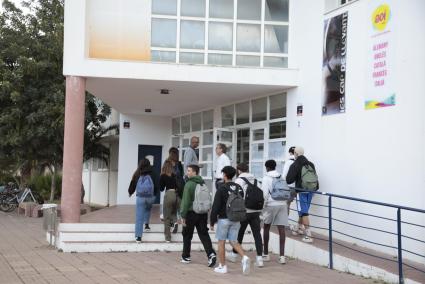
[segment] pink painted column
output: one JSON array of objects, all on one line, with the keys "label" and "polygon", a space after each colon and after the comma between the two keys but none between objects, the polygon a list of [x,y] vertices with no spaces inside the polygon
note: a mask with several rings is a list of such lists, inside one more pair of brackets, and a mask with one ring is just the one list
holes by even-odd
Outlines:
[{"label": "pink painted column", "polygon": [[65,115],[64,136],[63,174],[62,181],[61,212],[61,222],[66,223],[78,223],[80,220],[80,206],[82,178],[83,156],[84,130],[85,106],[85,78],[72,76],[66,76],[66,83]]}]

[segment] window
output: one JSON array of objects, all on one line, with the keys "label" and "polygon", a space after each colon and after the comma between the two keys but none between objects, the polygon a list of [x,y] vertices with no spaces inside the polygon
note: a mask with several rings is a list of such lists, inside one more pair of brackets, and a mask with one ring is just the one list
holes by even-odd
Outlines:
[{"label": "window", "polygon": [[158,51],[155,50],[151,51],[151,60],[155,62],[176,62],[176,52],[166,51]]},{"label": "window", "polygon": [[202,53],[193,53],[181,52],[179,61],[182,63],[197,64],[203,64],[204,62],[204,54]]},{"label": "window", "polygon": [[184,16],[203,17],[205,16],[205,0],[181,0],[181,15]]},{"label": "window", "polygon": [[252,101],[252,120],[253,122],[262,121],[267,119],[267,98],[261,98]]},{"label": "window", "polygon": [[209,54],[208,57],[208,64],[211,65],[232,65],[232,55],[222,54]]},{"label": "window", "polygon": [[250,108],[249,102],[246,102],[242,103],[236,104],[235,109],[236,107],[236,124],[242,124],[249,123],[249,113],[250,115],[249,106]]},{"label": "window", "polygon": [[204,37],[205,33],[204,22],[198,21],[186,21],[182,20],[181,23],[180,46],[181,48],[200,49],[204,49],[204,43],[205,39]]},{"label": "window", "polygon": [[186,133],[190,132],[190,115],[186,115],[186,116],[181,117],[181,127],[182,133]]},{"label": "window", "polygon": [[265,56],[263,60],[263,66],[266,67],[272,67],[283,68],[287,68],[288,66],[288,58],[286,57],[271,57]]},{"label": "window", "polygon": [[203,135],[203,145],[212,145],[213,143],[213,132],[211,131],[207,131],[209,132],[204,132]]},{"label": "window", "polygon": [[152,0],[152,14],[171,15],[176,15],[177,13],[177,1],[175,0]]},{"label": "window", "polygon": [[229,23],[209,22],[209,33],[208,48],[212,50],[218,50],[231,51],[233,48],[233,24]]},{"label": "window", "polygon": [[269,104],[270,112],[269,119],[276,119],[286,117],[286,94],[280,94],[276,95],[270,96],[269,100]]},{"label": "window", "polygon": [[213,129],[213,110],[209,110],[207,111],[203,111],[202,116],[203,126],[203,130]]},{"label": "window", "polygon": [[172,121],[172,134],[180,134],[180,118],[173,118]]},{"label": "window", "polygon": [[209,15],[212,18],[214,18],[233,19],[233,11],[234,5],[233,0],[210,0]]},{"label": "window", "polygon": [[264,41],[265,39],[264,46],[264,51],[267,53],[287,53],[288,51],[288,26],[266,25],[265,28]]},{"label": "window", "polygon": [[253,141],[259,141],[264,140],[264,129],[255,129],[257,130],[253,130]]},{"label": "window", "polygon": [[285,148],[286,142],[284,141],[278,141],[276,142],[271,142],[269,143],[268,152],[268,158],[278,160],[284,160],[285,156]]},{"label": "window", "polygon": [[201,123],[202,113],[201,112],[197,113],[191,114],[191,121],[192,131],[200,131],[202,126]]},{"label": "window", "polygon": [[236,65],[239,66],[260,66],[260,56],[240,55],[239,54],[236,58]]},{"label": "window", "polygon": [[176,37],[177,27],[176,20],[163,19],[159,19],[153,18],[152,21],[151,41],[151,45],[157,47],[176,47]]},{"label": "window", "polygon": [[229,106],[223,107],[221,109],[222,124],[222,127],[233,126],[234,124],[234,105]]},{"label": "window", "polygon": [[265,7],[265,20],[268,21],[281,21],[288,22],[289,20],[289,0],[266,0]]},{"label": "window", "polygon": [[248,24],[238,24],[237,27],[237,51],[252,52],[260,52],[261,38],[260,25]]},{"label": "window", "polygon": [[244,20],[261,20],[261,0],[239,0],[238,3],[237,15],[237,19]]},{"label": "window", "polygon": [[286,138],[286,121],[280,121],[278,122],[270,123],[269,134],[269,139],[284,138]]}]

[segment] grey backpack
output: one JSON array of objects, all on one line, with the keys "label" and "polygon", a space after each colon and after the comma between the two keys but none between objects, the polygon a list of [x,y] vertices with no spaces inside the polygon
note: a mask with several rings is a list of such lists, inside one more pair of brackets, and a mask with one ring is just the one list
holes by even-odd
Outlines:
[{"label": "grey backpack", "polygon": [[205,183],[201,184],[197,184],[195,190],[195,194],[193,204],[193,211],[198,214],[203,214],[208,213],[211,208],[212,204],[212,194],[210,190],[206,185]]},{"label": "grey backpack", "polygon": [[283,180],[280,175],[279,177],[273,178],[272,185],[272,190],[270,193],[272,199],[278,201],[292,201],[295,196],[295,191],[288,186],[285,180]]},{"label": "grey backpack", "polygon": [[226,205],[226,212],[227,218],[231,221],[237,222],[241,222],[246,220],[246,212],[245,201],[243,197],[243,191],[239,184],[232,182],[228,182],[230,183],[226,183],[224,187],[228,190],[229,196]]}]

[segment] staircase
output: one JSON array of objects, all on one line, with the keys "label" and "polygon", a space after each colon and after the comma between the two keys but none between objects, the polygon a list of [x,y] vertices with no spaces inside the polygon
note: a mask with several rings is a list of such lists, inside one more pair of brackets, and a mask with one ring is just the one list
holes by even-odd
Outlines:
[{"label": "staircase", "polygon": [[[164,229],[163,224],[150,224],[151,231],[143,233],[142,243],[139,244],[135,242],[134,229],[134,224],[86,223],[60,223],[58,229],[57,234],[56,247],[64,252],[137,252],[160,251],[182,251],[183,245],[183,238],[181,232],[182,227],[180,224],[178,234],[172,234],[172,239],[171,243],[166,243],[164,239]],[[243,248],[248,251],[255,250],[255,246],[253,237],[251,233],[247,232],[244,238]],[[204,249],[195,230],[192,241],[192,251],[200,251]],[[217,248],[217,243],[214,230],[209,232],[214,247]],[[231,246],[227,244],[227,250]]]}]

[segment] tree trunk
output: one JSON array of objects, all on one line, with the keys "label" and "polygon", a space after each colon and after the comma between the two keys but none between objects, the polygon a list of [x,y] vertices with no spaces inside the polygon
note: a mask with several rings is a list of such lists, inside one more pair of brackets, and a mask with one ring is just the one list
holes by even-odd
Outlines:
[{"label": "tree trunk", "polygon": [[51,178],[51,185],[50,198],[50,202],[53,202],[56,189],[56,182],[55,167],[51,165],[52,166],[49,166],[50,171],[52,175]]}]

